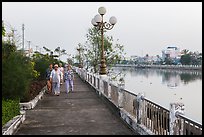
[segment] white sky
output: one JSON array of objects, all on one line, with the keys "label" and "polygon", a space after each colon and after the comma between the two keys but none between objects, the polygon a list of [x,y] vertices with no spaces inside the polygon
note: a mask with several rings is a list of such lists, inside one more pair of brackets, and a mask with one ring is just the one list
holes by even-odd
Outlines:
[{"label": "white sky", "polygon": [[[202,2],[2,2],[2,19],[7,24],[9,24],[16,29],[19,34],[23,33],[21,27],[24,22],[25,26],[25,39],[31,41],[31,45],[34,50],[36,49],[35,45],[41,47],[45,46],[53,50],[59,46],[64,49],[70,54],[77,54],[76,48],[79,43],[84,43],[86,39],[85,35],[86,35],[88,28],[92,27],[91,20],[98,12],[99,7],[104,6],[107,12],[104,16],[104,20],[109,21],[110,16],[115,16],[118,22],[113,29],[108,31],[106,35],[112,35],[115,41],[119,38],[119,43],[124,45],[127,56],[136,55],[143,56],[148,53],[150,55],[161,55],[161,51],[168,46],[176,46],[182,49],[188,49],[192,51],[197,51],[202,52]],[[65,61],[66,60],[66,56],[60,58]],[[26,47],[28,45],[26,41]]]}]

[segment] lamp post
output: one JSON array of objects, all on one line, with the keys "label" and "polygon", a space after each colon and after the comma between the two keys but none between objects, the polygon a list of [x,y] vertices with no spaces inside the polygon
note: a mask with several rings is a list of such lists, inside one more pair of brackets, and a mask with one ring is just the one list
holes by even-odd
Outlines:
[{"label": "lamp post", "polygon": [[78,44],[79,48],[77,48],[77,50],[79,53],[79,68],[83,68],[81,58],[81,51],[82,49],[80,44]]},{"label": "lamp post", "polygon": [[104,7],[100,7],[98,10],[99,15],[98,13],[92,20],[91,23],[96,27],[98,31],[101,31],[101,49],[102,49],[101,53],[102,51],[101,56],[101,63],[100,70],[99,74],[101,75],[105,75],[107,74],[106,67],[104,52],[104,32],[105,28],[107,30],[111,30],[113,28],[117,21],[117,19],[113,16],[109,19],[109,23],[104,21],[103,18],[104,14],[106,13],[106,9]]}]

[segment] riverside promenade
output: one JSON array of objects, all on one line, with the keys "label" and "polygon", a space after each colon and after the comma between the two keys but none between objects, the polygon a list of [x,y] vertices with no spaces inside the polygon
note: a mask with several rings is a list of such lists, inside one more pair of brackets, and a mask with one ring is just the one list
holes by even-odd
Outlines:
[{"label": "riverside promenade", "polygon": [[108,104],[105,100],[101,99],[91,87],[80,79],[78,75],[75,74],[74,87],[74,91],[66,95],[65,88],[65,83],[61,87],[61,93],[58,97],[50,94],[45,94],[42,100],[39,101],[35,108],[30,110],[26,110],[26,118],[24,122],[20,125],[18,129],[14,134],[17,135],[133,135],[137,134],[121,120],[116,111],[112,108]]}]

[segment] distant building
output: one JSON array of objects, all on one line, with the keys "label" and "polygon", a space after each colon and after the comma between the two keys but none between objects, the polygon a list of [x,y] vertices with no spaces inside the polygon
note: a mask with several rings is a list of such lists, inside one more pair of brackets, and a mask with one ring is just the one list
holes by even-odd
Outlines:
[{"label": "distant building", "polygon": [[163,50],[162,51],[162,60],[165,60],[165,58],[169,58],[173,59],[181,57],[180,56],[180,49],[174,46],[171,46],[167,47],[167,49]]}]

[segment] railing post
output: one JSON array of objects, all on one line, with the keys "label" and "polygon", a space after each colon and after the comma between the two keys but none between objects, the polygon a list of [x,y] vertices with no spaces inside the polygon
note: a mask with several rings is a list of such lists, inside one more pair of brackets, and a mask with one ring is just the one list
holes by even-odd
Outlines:
[{"label": "railing post", "polygon": [[118,99],[118,107],[121,108],[124,106],[124,92],[123,91],[125,84],[124,80],[120,81],[119,80],[118,87],[118,96],[119,94]]},{"label": "railing post", "polygon": [[100,90],[99,95],[101,95],[101,93],[104,94],[104,85],[103,81],[107,78],[107,75],[100,75],[100,87],[99,92]]},{"label": "railing post", "polygon": [[136,103],[137,107],[136,105],[136,120],[138,124],[141,124],[142,120],[141,122],[143,114],[144,100],[144,94],[143,93],[139,93],[136,98],[137,105]]},{"label": "railing post", "polygon": [[81,68],[78,68],[78,73],[81,78]]},{"label": "railing post", "polygon": [[98,83],[99,76],[100,75],[96,74],[96,89],[100,90],[99,89],[100,83]]},{"label": "railing post", "polygon": [[83,81],[86,81],[85,76],[85,70],[83,69],[81,69],[81,77]]},{"label": "railing post", "polygon": [[169,115],[170,121],[169,120],[170,124],[169,122],[170,131],[170,135],[179,135],[179,131],[182,135],[183,134],[183,130],[184,124],[185,123],[181,122],[181,130],[179,125],[178,122],[179,122],[178,119],[178,115],[180,114],[184,114],[184,104],[182,103],[170,103],[170,111]]},{"label": "railing post", "polygon": [[108,98],[111,99],[111,82],[112,80],[110,74],[108,72]]}]

